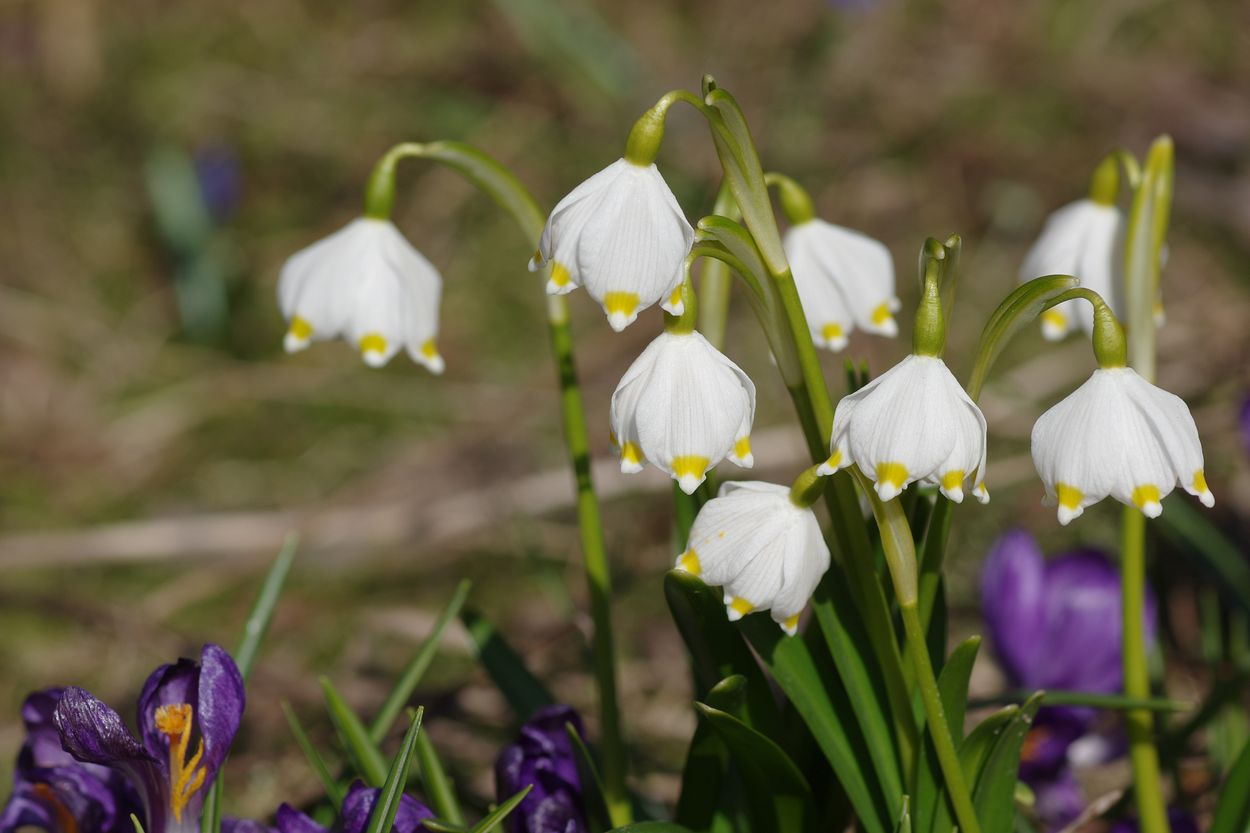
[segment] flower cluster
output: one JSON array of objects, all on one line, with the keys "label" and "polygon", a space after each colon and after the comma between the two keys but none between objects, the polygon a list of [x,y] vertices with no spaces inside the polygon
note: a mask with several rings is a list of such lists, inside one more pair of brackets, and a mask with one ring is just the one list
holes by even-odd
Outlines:
[{"label": "flower cluster", "polygon": [[582,799],[582,789],[574,750],[566,726],[572,726],[579,736],[585,736],[581,718],[570,706],[559,704],[541,708],[523,725],[516,741],[502,749],[495,766],[496,792],[500,802],[529,785],[533,788],[504,823],[509,833],[585,833],[588,829]]}]

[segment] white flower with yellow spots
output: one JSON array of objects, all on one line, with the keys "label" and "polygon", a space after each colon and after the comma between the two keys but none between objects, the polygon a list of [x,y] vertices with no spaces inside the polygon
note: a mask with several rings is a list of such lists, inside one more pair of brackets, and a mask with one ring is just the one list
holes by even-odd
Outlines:
[{"label": "white flower with yellow spots", "polygon": [[382,367],[403,347],[413,360],[439,375],[445,366],[436,346],[442,279],[435,267],[412,246],[390,220],[361,217],[350,222],[347,226],[291,256],[282,268],[278,285],[279,306],[289,325],[283,344],[290,354],[305,349],[311,342],[342,337],[356,346],[369,367]]},{"label": "white flower with yellow spots", "polygon": [[678,557],[676,567],[699,577],[710,586],[722,586],[729,619],[734,621],[751,612],[767,610],[788,635],[796,632],[799,616],[830,564],[830,555],[813,510],[794,503],[789,487],[763,482],[749,481],[723,483],[717,497],[703,505],[691,528],[688,549]]},{"label": "white flower with yellow spots", "polygon": [[837,226],[817,218],[812,218],[791,226],[785,234],[783,243],[813,340],[818,346],[837,351],[846,346],[849,333],[858,328],[866,332],[892,337],[897,335],[898,329],[893,314],[899,309],[892,258],[884,245],[858,232]]},{"label": "white flower with yellow spots", "polygon": [[707,470],[726,458],[745,468],[753,464],[749,438],[755,410],[755,387],[749,376],[698,333],[665,332],[658,336],[627,370],[612,396],[610,414],[613,441],[620,451],[621,470],[630,474],[641,470],[645,461],[670,474],[688,495],[705,480]]},{"label": "white flower with yellow spots", "polygon": [[889,501],[915,480],[940,487],[941,492],[954,502],[962,502],[965,484],[970,484],[977,499],[984,504],[990,497],[984,485],[986,457],[986,422],[983,415],[940,358],[913,354],[839,403],[834,415],[830,459],[818,469],[825,475],[854,463],[873,482],[880,500]]},{"label": "white flower with yellow spots", "polygon": [[1127,366],[1096,369],[1086,382],[1040,417],[1032,432],[1032,458],[1046,489],[1047,503],[1058,504],[1058,521],[1065,525],[1083,513],[1084,509],[1108,496],[1141,510],[1148,517],[1157,517],[1162,511],[1161,501],[1178,485],[1210,508],[1215,500],[1205,481],[1203,452],[1194,420],[1184,400],[1150,383]]},{"label": "white flower with yellow spots", "polygon": [[639,165],[621,158],[582,183],[556,205],[547,222],[530,266],[531,272],[550,262],[552,271],[546,287],[549,294],[566,294],[580,285],[602,306],[614,331],[621,331],[636,319],[639,312],[659,302],[670,313],[679,316],[683,309],[679,289],[684,277],[683,263],[695,236],[674,196],[654,164]]},{"label": "white flower with yellow spots", "polygon": [[[1099,294],[1118,315],[1123,311],[1123,238],[1125,223],[1123,212],[1115,205],[1103,203],[1090,197],[1073,202],[1050,215],[1040,236],[1025,257],[1020,272],[1020,281],[1056,274],[1071,275],[1079,279],[1081,285]],[[1088,333],[1093,331],[1093,313],[1088,305],[1072,299],[1047,310],[1041,315],[1043,336],[1049,340],[1061,340],[1078,324]]]}]

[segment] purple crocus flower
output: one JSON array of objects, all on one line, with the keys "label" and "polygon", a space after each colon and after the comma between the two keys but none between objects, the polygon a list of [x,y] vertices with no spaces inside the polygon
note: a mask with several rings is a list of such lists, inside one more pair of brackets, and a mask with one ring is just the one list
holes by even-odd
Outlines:
[{"label": "purple crocus flower", "polygon": [[[1168,815],[1169,823],[1172,833],[1200,833],[1197,823],[1193,816],[1181,809],[1174,807],[1168,809]],[[1122,819],[1112,826],[1109,833],[1139,833],[1139,825],[1136,818]]]},{"label": "purple crocus flower", "polygon": [[145,833],[197,833],[203,800],[227,754],[241,719],[245,700],[242,676],[228,652],[210,643],[203,648],[199,662],[186,659],[159,668],[147,679],[138,702],[139,741],[130,733],[118,713],[80,687],[66,688],[55,707],[54,720],[64,749],[80,762],[105,767],[123,776],[137,790],[143,810],[141,816]]},{"label": "purple crocus flower", "polygon": [[194,155],[194,167],[202,196],[212,218],[219,223],[225,222],[232,215],[240,200],[242,189],[238,158],[230,146],[222,144],[207,144],[197,149]]},{"label": "purple crocus flower", "polygon": [[137,800],[126,781],[106,768],[77,762],[62,749],[60,737],[53,721],[54,711],[63,691],[58,687],[31,693],[22,705],[22,717],[26,730],[26,738],[17,757],[12,795],[0,813],[0,833],[11,833],[20,828],[32,827],[55,833],[126,833],[130,827],[129,814],[137,809]]},{"label": "purple crocus flower", "polygon": [[[359,780],[353,783],[344,799],[338,820],[333,829],[334,833],[363,833],[367,828],[371,811],[381,793],[380,789],[368,787]],[[391,833],[425,833],[421,821],[434,818],[434,813],[414,798],[404,793],[401,798]],[[306,815],[285,802],[279,807],[275,818],[277,833],[330,833],[330,829],[323,827]],[[240,833],[255,833],[252,831],[243,831]]]},{"label": "purple crocus flower", "polygon": [[1239,417],[1239,424],[1243,446],[1247,454],[1250,455],[1250,395],[1243,400],[1240,410]]},{"label": "purple crocus flower", "polygon": [[[1118,568],[1100,551],[1084,550],[1067,553],[1047,562],[1033,537],[1017,529],[1001,536],[991,549],[981,577],[982,606],[989,637],[1012,686],[1030,689],[1060,689],[1096,693],[1117,693],[1122,686],[1121,621],[1121,583]],[[1053,830],[1062,827],[1079,815],[1083,803],[1078,786],[1069,769],[1071,746],[1091,732],[1097,712],[1089,708],[1047,707],[1039,711],[1021,752],[1020,777],[1036,791],[1038,816]],[[1154,641],[1156,602],[1148,593],[1145,606],[1145,628],[1148,643]]]},{"label": "purple crocus flower", "polygon": [[509,833],[585,833],[588,829],[582,804],[582,792],[573,745],[565,728],[570,723],[581,737],[584,733],[580,716],[568,705],[552,705],[539,710],[522,727],[517,741],[502,750],[495,766],[497,798],[501,801],[530,785],[532,789],[505,822]]}]

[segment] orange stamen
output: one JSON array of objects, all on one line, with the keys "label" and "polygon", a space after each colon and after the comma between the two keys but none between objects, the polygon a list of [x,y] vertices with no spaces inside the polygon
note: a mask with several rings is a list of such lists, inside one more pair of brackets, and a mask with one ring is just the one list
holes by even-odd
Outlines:
[{"label": "orange stamen", "polygon": [[207,773],[200,765],[203,752],[203,738],[199,740],[196,750],[188,761],[187,751],[190,740],[193,718],[193,707],[188,704],[167,704],[157,708],[154,717],[157,730],[168,737],[170,745],[169,767],[170,771],[170,806],[176,821],[181,821],[183,811],[193,795],[203,786]]}]

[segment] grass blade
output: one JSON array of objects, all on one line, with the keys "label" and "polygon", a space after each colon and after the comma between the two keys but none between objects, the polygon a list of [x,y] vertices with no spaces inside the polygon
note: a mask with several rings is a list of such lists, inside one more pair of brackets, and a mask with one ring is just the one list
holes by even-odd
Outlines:
[{"label": "grass blade", "polygon": [[978,819],[985,830],[1011,830],[1015,813],[1014,802],[1021,751],[1026,736],[1041,702],[1041,695],[1033,696],[1022,705],[1010,722],[999,735],[989,751],[973,792],[973,797]]},{"label": "grass blade", "polygon": [[388,769],[385,759],[370,738],[367,730],[359,718],[346,703],[328,678],[322,676],[319,681],[324,695],[329,715],[358,773],[369,786],[381,787],[385,781]]},{"label": "grass blade", "polygon": [[423,707],[418,707],[412,717],[399,751],[393,760],[386,775],[385,781],[371,811],[366,833],[383,833],[392,829],[401,801],[413,755],[414,747],[420,731],[423,715]]},{"label": "grass blade", "polygon": [[526,787],[499,805],[476,825],[471,829],[470,833],[487,833],[503,822],[512,811],[526,796],[532,790],[532,785]]},{"label": "grass blade", "polygon": [[1247,743],[1233,765],[1225,782],[1209,833],[1243,833],[1250,828],[1250,743]]},{"label": "grass blade", "polygon": [[327,765],[311,741],[294,711],[288,702],[282,702],[282,708],[293,736],[321,782],[326,795],[332,803],[336,813],[340,810],[344,794],[341,786],[332,776]]},{"label": "grass blade", "polygon": [[415,753],[422,783],[427,797],[437,815],[454,824],[464,824],[464,818],[451,780],[447,775],[436,750],[427,733],[420,733],[416,739]]},{"label": "grass blade", "polygon": [[464,610],[461,614],[461,619],[468,631],[477,657],[509,704],[520,721],[525,721],[538,709],[556,702],[554,698],[542,683],[528,669],[521,658],[501,636],[491,622],[472,610]]},{"label": "grass blade", "polygon": [[471,582],[467,579],[460,582],[447,605],[441,613],[432,630],[402,672],[399,679],[375,716],[369,728],[369,736],[375,744],[381,744],[413,693],[435,656],[443,633],[451,620],[459,614],[471,590]]},{"label": "grass blade", "polygon": [[[926,735],[925,754],[918,768],[916,779],[913,824],[918,833],[953,830],[955,824],[951,809],[945,797],[944,782],[941,776],[940,765],[930,739]],[[969,680],[981,642],[979,635],[965,641],[952,652],[943,667],[938,682],[942,702],[957,750],[962,746]]]}]

